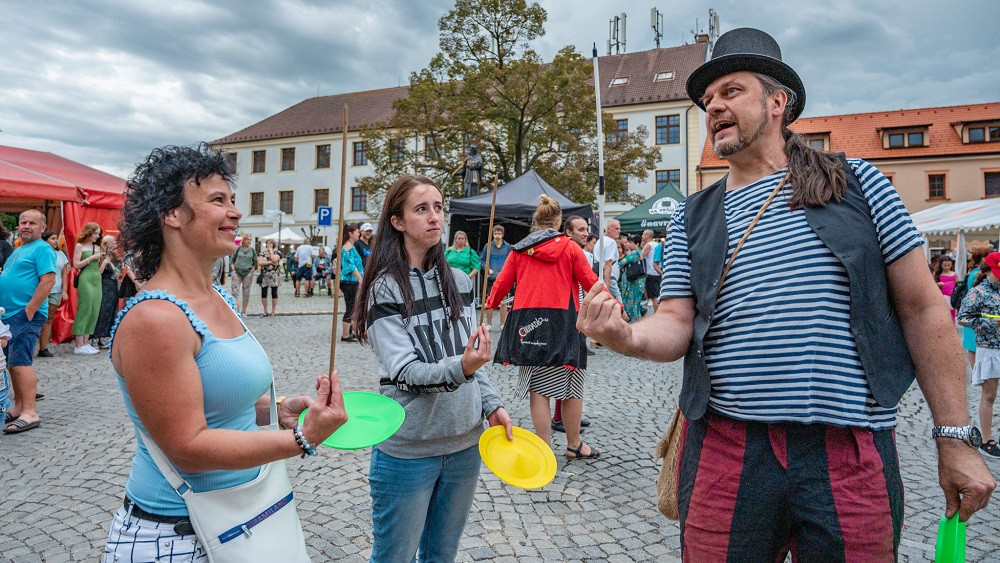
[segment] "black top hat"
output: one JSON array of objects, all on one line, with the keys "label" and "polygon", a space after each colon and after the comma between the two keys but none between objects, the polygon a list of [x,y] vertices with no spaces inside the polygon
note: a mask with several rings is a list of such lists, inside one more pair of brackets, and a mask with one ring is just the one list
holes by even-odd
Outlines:
[{"label": "black top hat", "polygon": [[806,96],[803,83],[795,71],[781,60],[780,48],[775,39],[765,32],[754,28],[738,28],[721,35],[716,42],[710,60],[699,67],[690,75],[686,83],[686,89],[689,96],[700,108],[706,109],[700,100],[708,86],[717,79],[728,74],[741,71],[755,72],[769,76],[791,89],[796,95],[796,99],[788,101],[793,107],[790,121],[794,121],[801,113],[804,108]]}]

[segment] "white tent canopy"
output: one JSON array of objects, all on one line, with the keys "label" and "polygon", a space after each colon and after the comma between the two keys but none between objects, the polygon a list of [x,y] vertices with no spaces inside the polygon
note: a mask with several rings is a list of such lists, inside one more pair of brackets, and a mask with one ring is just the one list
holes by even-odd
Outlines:
[{"label": "white tent canopy", "polygon": [[1000,199],[990,199],[941,204],[913,214],[911,216],[917,228],[922,234],[931,235],[956,234],[960,231],[967,232],[983,230],[994,231],[1000,229]]},{"label": "white tent canopy", "polygon": [[[929,235],[957,235],[956,254],[959,258],[956,262],[956,272],[960,278],[965,277],[966,263],[964,257],[966,253],[966,234],[974,232],[986,234],[989,238],[1000,229],[1000,199],[989,199],[943,204],[912,214],[911,217],[917,229],[925,238]],[[925,252],[929,252],[929,245],[925,244]]]},{"label": "white tent canopy", "polygon": [[283,243],[290,243],[295,244],[304,242],[305,238],[301,235],[297,234],[289,228],[285,227],[280,232],[276,232],[265,236],[259,237],[263,240],[279,240]]}]

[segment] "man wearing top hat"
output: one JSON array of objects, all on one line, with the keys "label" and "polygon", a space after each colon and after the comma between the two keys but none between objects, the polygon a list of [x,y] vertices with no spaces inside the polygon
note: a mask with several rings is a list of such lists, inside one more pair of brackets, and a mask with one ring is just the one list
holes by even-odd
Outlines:
[{"label": "man wearing top hat", "polygon": [[[977,451],[981,433],[969,422],[963,357],[950,314],[927,270],[919,236],[892,184],[871,163],[813,149],[787,128],[804,110],[806,91],[796,72],[782,61],[778,44],[764,31],[742,27],[719,37],[711,58],[688,77],[687,93],[706,113],[706,128],[715,153],[729,162],[729,175],[683,202],[670,222],[658,311],[633,326],[621,321],[619,306],[595,285],[580,308],[578,327],[619,353],[661,361],[685,360],[679,405],[686,417],[679,465],[677,498],[684,560],[782,560],[790,550],[798,560],[891,561],[896,557],[902,524],[903,490],[895,445],[896,405],[915,377],[932,413],[946,513],[966,519],[987,504],[995,483]],[[763,213],[724,276],[722,271],[761,208]]]}]

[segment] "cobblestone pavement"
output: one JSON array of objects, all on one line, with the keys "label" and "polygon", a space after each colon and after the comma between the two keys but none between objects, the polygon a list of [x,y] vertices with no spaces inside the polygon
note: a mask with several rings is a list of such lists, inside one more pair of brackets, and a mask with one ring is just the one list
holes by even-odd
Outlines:
[{"label": "cobblestone pavement", "polygon": [[[593,424],[583,437],[605,451],[600,460],[567,462],[562,455],[566,435],[555,434],[554,440],[559,466],[555,480],[541,490],[525,491],[504,484],[484,467],[458,561],[675,561],[679,557],[678,526],[656,512],[654,483],[658,470],[652,459],[656,442],[668,423],[679,389],[680,363],[655,364],[600,350],[592,358],[584,411]],[[133,436],[107,356],[74,357],[68,344],[55,347],[55,358],[38,360],[39,389],[48,396],[38,405],[43,424],[39,429],[20,435],[0,436],[0,561],[96,561],[103,548],[112,515],[120,505],[134,447]],[[363,561],[370,555],[371,537],[367,474],[370,451],[342,452],[323,448],[320,456],[288,463],[313,561]],[[898,439],[906,496],[906,517],[900,549],[901,561],[933,560],[937,523],[945,505],[938,484],[928,407],[914,387],[902,400]],[[284,315],[273,319],[256,316],[261,302],[253,299],[248,324],[270,354],[279,391],[287,395],[309,392],[315,377],[327,368],[331,315]],[[370,348],[355,344],[338,345],[337,364],[346,390],[377,390],[376,364]],[[976,516],[968,529],[968,560],[998,560],[1000,501]],[[527,402],[513,398],[517,369],[491,365],[487,368],[516,424],[531,429]],[[290,283],[281,287],[279,311],[319,311],[332,309],[332,300],[324,295],[302,300],[292,297]],[[978,404],[978,391],[970,390],[970,394]],[[990,460],[991,469],[998,470],[998,462]]]}]

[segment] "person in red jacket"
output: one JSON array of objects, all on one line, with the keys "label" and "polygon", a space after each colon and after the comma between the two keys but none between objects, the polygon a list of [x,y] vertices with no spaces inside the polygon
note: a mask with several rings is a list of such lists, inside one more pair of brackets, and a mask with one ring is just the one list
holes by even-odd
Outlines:
[{"label": "person in red jacket", "polygon": [[487,302],[487,308],[496,308],[516,281],[513,305],[501,335],[494,363],[520,365],[517,395],[522,399],[530,394],[530,411],[536,434],[551,445],[551,398],[563,399],[562,414],[567,437],[566,457],[570,459],[589,459],[598,457],[602,451],[583,442],[580,436],[583,390],[587,357],[584,338],[576,328],[579,286],[586,291],[598,280],[579,245],[560,231],[561,209],[556,201],[543,195],[534,215],[531,234],[516,244],[495,281]]}]

